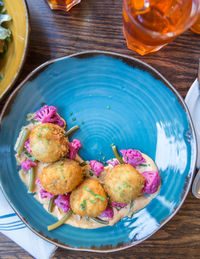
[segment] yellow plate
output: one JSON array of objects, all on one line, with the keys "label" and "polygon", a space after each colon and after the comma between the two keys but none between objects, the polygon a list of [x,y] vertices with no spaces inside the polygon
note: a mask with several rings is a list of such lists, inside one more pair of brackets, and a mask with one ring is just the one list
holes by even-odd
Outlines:
[{"label": "yellow plate", "polygon": [[8,91],[8,89],[12,87],[16,80],[22,67],[25,60],[27,49],[29,34],[29,22],[28,11],[27,6],[24,0],[3,0],[5,6],[8,14],[12,17],[12,21],[6,23],[12,32],[12,41],[8,44],[8,49],[4,58],[0,60],[0,75],[2,72],[4,76],[0,83],[0,98],[2,98],[4,94]]}]

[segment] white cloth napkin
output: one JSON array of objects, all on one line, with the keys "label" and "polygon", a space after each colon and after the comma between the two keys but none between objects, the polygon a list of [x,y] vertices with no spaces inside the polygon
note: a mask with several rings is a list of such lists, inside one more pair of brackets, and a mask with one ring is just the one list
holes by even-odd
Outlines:
[{"label": "white cloth napkin", "polygon": [[10,206],[3,195],[2,191],[0,189],[0,232],[12,240],[19,245],[34,257],[34,258],[39,259],[48,259],[52,256],[55,251],[57,247],[54,245],[44,240],[38,236],[30,230],[26,226],[16,214]]},{"label": "white cloth napkin", "polygon": [[197,79],[196,79],[190,88],[186,96],[185,101],[187,105],[191,115],[194,125],[196,133],[198,145],[198,154],[197,167],[200,168],[200,92],[198,88],[198,83]]}]

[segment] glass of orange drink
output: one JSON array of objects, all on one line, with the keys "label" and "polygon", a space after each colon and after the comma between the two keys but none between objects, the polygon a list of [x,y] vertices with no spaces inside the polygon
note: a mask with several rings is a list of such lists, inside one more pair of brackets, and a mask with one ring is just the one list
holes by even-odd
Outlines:
[{"label": "glass of orange drink", "polygon": [[195,22],[190,28],[194,33],[200,34],[200,13],[199,16],[198,16],[196,21]]},{"label": "glass of orange drink", "polygon": [[81,2],[81,0],[46,0],[51,9],[56,9],[61,10],[68,11],[75,5]]},{"label": "glass of orange drink", "polygon": [[157,51],[171,41],[177,36],[189,28],[194,22],[196,18],[200,12],[200,0],[123,0],[123,28],[124,36],[126,40],[128,48],[137,52],[142,55]]}]

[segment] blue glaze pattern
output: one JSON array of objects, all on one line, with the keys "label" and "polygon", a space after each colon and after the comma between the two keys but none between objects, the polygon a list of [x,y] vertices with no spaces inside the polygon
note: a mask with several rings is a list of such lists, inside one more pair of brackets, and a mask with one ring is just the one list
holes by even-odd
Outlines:
[{"label": "blue glaze pattern", "polygon": [[[125,248],[134,245],[150,236],[172,217],[183,201],[189,189],[195,167],[197,153],[196,146],[196,139],[190,117],[182,99],[163,77],[157,72],[140,61],[111,53],[97,52],[84,53],[56,60],[40,67],[25,80],[8,103],[1,123],[0,140],[0,178],[1,186],[7,198],[20,216],[25,220],[29,227],[43,237],[60,246],[75,249],[106,251],[111,251]],[[86,160],[101,159],[104,155],[106,160],[114,156],[110,144],[115,143],[119,149],[133,148],[145,153],[155,160],[160,172],[162,184],[159,194],[149,205],[135,214],[132,219],[126,218],[119,221],[116,225],[92,230],[87,230],[65,225],[49,233],[46,226],[56,221],[54,217],[45,211],[40,203],[36,201],[32,195],[28,194],[25,186],[19,178],[13,149],[21,127],[27,123],[25,118],[26,114],[33,112],[39,108],[43,102],[58,107],[59,114],[66,119],[68,128],[78,124],[81,129],[74,133],[73,137],[81,140],[82,148],[79,154]],[[190,140],[186,136],[186,132],[190,134]]]}]

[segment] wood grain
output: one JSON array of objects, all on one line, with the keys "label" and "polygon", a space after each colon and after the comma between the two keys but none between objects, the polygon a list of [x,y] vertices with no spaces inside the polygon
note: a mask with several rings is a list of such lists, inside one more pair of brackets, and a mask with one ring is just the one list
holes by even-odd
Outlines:
[{"label": "wood grain", "polygon": [[[51,11],[44,0],[27,0],[30,13],[31,30],[29,50],[26,61],[19,79],[15,87],[35,68],[42,63],[50,59],[57,58],[77,52],[88,50],[102,50],[111,51],[128,55],[144,61],[151,65],[155,68],[168,79],[184,98],[190,86],[196,77],[197,66],[200,55],[200,36],[188,31],[181,35],[174,41],[166,46],[158,52],[142,57],[127,48],[126,44],[122,31],[122,0],[82,0],[82,2],[67,13],[60,11]],[[85,258],[89,259],[94,258],[96,259],[111,258],[119,259],[130,258],[148,259],[155,258],[163,259],[168,258],[188,258],[192,259],[200,258],[200,201],[195,199],[190,192],[187,198],[177,215],[160,230],[150,238],[141,244],[129,249],[113,253],[101,254],[85,252],[75,252],[62,249],[59,248],[52,259],[60,259],[65,258],[74,259]],[[27,259],[32,257],[19,247],[2,235],[0,235],[0,259]],[[9,94],[9,93],[0,104],[0,110]]]}]

